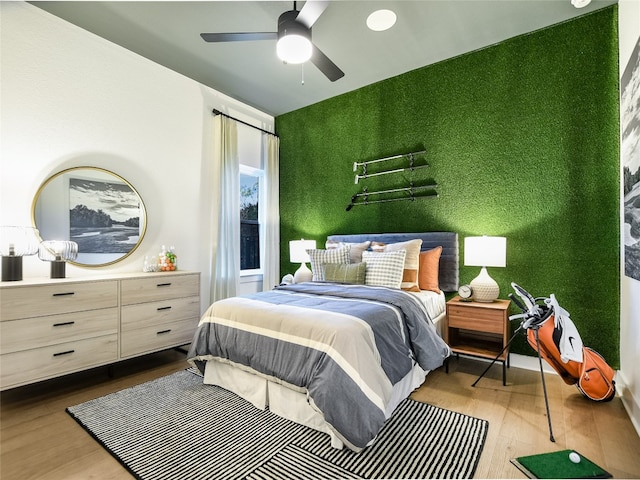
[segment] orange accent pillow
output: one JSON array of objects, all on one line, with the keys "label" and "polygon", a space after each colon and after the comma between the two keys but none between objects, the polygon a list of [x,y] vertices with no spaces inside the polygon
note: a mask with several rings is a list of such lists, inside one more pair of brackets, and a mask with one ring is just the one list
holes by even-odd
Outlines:
[{"label": "orange accent pillow", "polygon": [[441,293],[439,286],[439,262],[442,250],[441,245],[430,250],[421,252],[419,256],[419,273],[418,282],[420,290],[429,290],[437,293]]}]

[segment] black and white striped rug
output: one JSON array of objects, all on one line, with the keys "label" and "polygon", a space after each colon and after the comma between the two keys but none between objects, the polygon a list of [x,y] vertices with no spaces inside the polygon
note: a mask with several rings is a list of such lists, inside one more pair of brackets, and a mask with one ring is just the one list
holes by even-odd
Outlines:
[{"label": "black and white striped rug", "polygon": [[488,427],[487,421],[406,399],[386,423],[373,446],[359,453],[331,448],[328,436],[253,407],[250,403],[221,388],[202,384],[202,378],[186,370],[68,408],[67,412],[128,469],[136,477],[142,479],[253,479],[396,478],[472,478],[484,444]]}]

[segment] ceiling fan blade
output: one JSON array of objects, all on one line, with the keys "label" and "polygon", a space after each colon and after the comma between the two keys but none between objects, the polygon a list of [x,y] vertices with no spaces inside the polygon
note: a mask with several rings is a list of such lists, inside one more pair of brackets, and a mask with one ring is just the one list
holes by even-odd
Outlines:
[{"label": "ceiling fan blade", "polygon": [[268,40],[277,40],[277,32],[241,32],[239,33],[201,33],[200,36],[207,42],[224,42],[245,41]]},{"label": "ceiling fan blade", "polygon": [[317,20],[327,7],[330,1],[326,0],[308,0],[303,7],[296,18],[296,20],[306,26],[307,28],[311,28],[312,26]]},{"label": "ceiling fan blade", "polygon": [[310,60],[330,81],[334,82],[341,78],[345,75],[343,71],[336,65],[321,51],[313,44],[313,50],[312,55]]}]

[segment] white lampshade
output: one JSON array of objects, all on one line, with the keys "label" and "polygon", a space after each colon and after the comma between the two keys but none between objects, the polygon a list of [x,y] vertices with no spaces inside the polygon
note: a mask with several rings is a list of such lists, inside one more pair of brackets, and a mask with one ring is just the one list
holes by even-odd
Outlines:
[{"label": "white lampshade", "polygon": [[466,237],[464,245],[464,265],[469,266],[494,267],[506,267],[506,237],[482,236],[478,237]]},{"label": "white lampshade", "polygon": [[305,263],[310,261],[309,255],[307,254],[306,250],[316,248],[316,240],[306,240],[303,239],[299,240],[289,241],[290,249],[290,263]]},{"label": "white lampshade", "polygon": [[299,283],[312,280],[312,272],[306,265],[310,260],[307,250],[316,249],[316,242],[313,240],[306,240],[302,239],[289,242],[290,248],[290,261],[293,263],[301,263],[300,268],[294,273],[294,283]]},{"label": "white lampshade", "polygon": [[482,266],[480,273],[470,284],[474,301],[483,302],[492,302],[499,297],[499,286],[488,274],[486,267],[506,267],[506,237],[480,236],[482,237],[466,237],[464,247],[464,264],[467,266]]}]

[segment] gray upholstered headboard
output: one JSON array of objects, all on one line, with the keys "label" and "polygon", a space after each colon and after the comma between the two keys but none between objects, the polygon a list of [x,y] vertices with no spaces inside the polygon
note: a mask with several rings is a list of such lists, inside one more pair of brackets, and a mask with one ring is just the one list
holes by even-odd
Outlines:
[{"label": "gray upholstered headboard", "polygon": [[458,234],[454,232],[423,232],[419,233],[395,233],[363,234],[333,235],[328,236],[327,240],[339,242],[361,243],[367,241],[374,241],[386,243],[393,243],[406,241],[414,239],[422,239],[421,251],[426,251],[441,245],[443,249],[440,260],[439,273],[439,281],[440,289],[446,292],[453,292],[457,290],[459,285],[459,259]]}]

